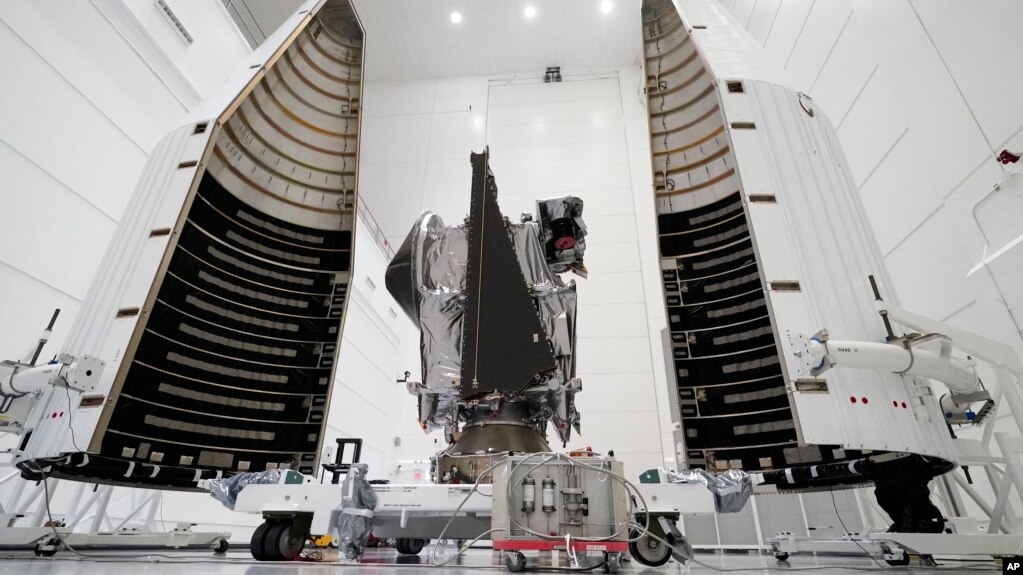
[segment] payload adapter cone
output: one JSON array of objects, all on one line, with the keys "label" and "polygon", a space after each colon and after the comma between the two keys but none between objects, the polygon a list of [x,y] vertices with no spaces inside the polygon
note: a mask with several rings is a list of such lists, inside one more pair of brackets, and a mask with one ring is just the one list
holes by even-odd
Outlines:
[{"label": "payload adapter cone", "polygon": [[579,416],[573,401],[582,384],[575,376],[576,283],[563,281],[558,274],[571,270],[584,275],[585,225],[581,218],[583,203],[578,198],[565,197],[537,202],[537,221],[528,213],[517,223],[503,217],[498,206],[496,182],[488,166],[488,152],[470,155],[473,168],[471,209],[463,225],[445,226],[439,215],[423,212],[390,264],[386,276],[386,288],[421,331],[422,382],[409,383],[409,391],[419,397],[419,422],[426,430],[444,429],[449,446],[434,458],[434,480],[442,482],[472,482],[485,473],[495,457],[511,451],[531,453],[550,451],[545,435],[549,421],[562,442],[568,442],[572,427],[579,431]]}]

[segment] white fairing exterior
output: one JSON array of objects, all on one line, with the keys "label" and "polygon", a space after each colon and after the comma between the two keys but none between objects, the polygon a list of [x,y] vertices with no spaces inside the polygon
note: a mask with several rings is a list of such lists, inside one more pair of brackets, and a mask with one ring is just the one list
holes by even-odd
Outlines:
[{"label": "white fairing exterior", "polygon": [[[754,122],[756,130],[730,130],[745,194],[775,194],[778,203],[746,203],[765,281],[792,280],[800,282],[800,292],[767,291],[790,381],[800,378],[802,362],[790,344],[797,333],[814,333],[823,328],[841,339],[883,342],[887,333],[875,310],[868,275],[874,275],[884,298],[894,299],[887,272],[831,123],[822,110],[803,97],[802,105],[815,113],[813,117],[803,111],[796,91],[759,81],[744,81],[746,94],[733,94],[721,90],[727,122]],[[792,391],[792,395],[804,444],[840,444],[852,449],[906,451],[956,461],[951,441],[930,386],[913,378],[865,370],[832,370],[821,375],[828,383],[828,393]]]},{"label": "white fairing exterior", "polygon": [[[97,272],[97,278],[112,277],[131,278],[112,289],[104,282],[93,282],[61,351],[78,357],[88,354],[107,359],[108,363],[96,388],[90,395],[108,396],[123,355],[139,318],[138,314],[117,319],[117,310],[143,306],[171,236],[149,237],[151,230],[175,226],[198,167],[176,169],[180,163],[198,162],[210,138],[212,129],[200,134],[193,134],[196,125],[190,123],[176,129],[161,140],[151,154],[118,228]],[[82,407],[72,412],[66,392],[59,387],[44,393],[44,401],[35,413],[41,417],[26,448],[24,459],[49,457],[88,448],[103,406]],[[66,411],[72,419],[70,426],[67,419],[46,417],[55,412]]]},{"label": "white fairing exterior", "polygon": [[761,45],[757,44],[749,34],[719,2],[702,0],[673,0],[674,4],[687,28],[693,35],[700,52],[716,77],[720,79],[726,78],[756,80],[782,85],[788,85],[784,71],[766,54]]},{"label": "white fairing exterior", "polygon": [[[700,53],[714,75],[741,184],[741,189],[793,406],[800,445],[839,445],[856,450],[906,451],[958,462],[935,396],[925,380],[865,370],[831,370],[819,377],[827,381],[827,391],[797,391],[795,383],[805,371],[804,361],[794,355],[791,341],[799,333],[812,334],[824,328],[837,339],[884,342],[886,333],[874,306],[868,275],[875,276],[883,299],[898,304],[885,265],[855,186],[836,133],[825,113],[806,97],[785,86],[784,74],[726,11],[716,2],[673,0]],[[799,281],[800,291],[773,291],[771,282]],[[731,92],[727,84],[742,81],[743,93]],[[750,202],[750,196],[771,195],[777,200]],[[755,125],[737,128],[736,123]]]}]

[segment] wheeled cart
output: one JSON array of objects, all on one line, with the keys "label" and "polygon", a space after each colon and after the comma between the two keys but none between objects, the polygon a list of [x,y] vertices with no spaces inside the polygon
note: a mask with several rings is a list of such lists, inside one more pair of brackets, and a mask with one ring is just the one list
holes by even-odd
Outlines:
[{"label": "wheeled cart", "polygon": [[[682,539],[674,525],[680,513],[709,514],[714,512],[713,495],[699,483],[641,483],[636,486],[646,507],[630,519],[626,490],[606,473],[621,474],[620,463],[610,459],[583,459],[598,470],[574,469],[570,479],[565,457],[539,465],[544,459],[534,456],[513,473],[510,466],[495,469],[495,484],[373,484],[378,500],[373,517],[375,538],[396,538],[396,550],[405,556],[419,553],[430,540],[493,538],[494,549],[503,550],[516,567],[524,551],[565,549],[565,536],[548,539],[530,533],[519,526],[529,526],[532,531],[546,535],[564,525],[574,530],[568,539],[574,552],[606,552],[608,568],[621,565],[621,555],[629,549],[629,539],[635,539],[637,561],[646,565],[663,565],[672,553],[657,537],[673,542]],[[266,522],[255,532],[250,547],[254,558],[261,560],[280,560],[297,556],[310,533],[334,535],[343,500],[342,485],[315,483],[315,478],[305,477],[303,483],[249,484],[238,493],[234,508],[237,512],[261,514]],[[534,475],[533,512],[524,511],[525,478]],[[643,536],[628,523],[649,527],[650,533]],[[549,496],[551,513],[544,511],[544,498]],[[512,463],[525,461],[525,457],[515,456]],[[487,532],[495,527],[501,528],[492,536]],[[548,493],[544,494],[546,478]]]},{"label": "wheeled cart", "polygon": [[512,572],[520,572],[526,569],[526,557],[523,551],[570,551],[574,553],[580,553],[603,552],[604,564],[604,572],[609,573],[618,573],[621,568],[623,555],[628,551],[628,543],[623,541],[604,541],[600,542],[569,540],[566,545],[566,540],[520,539],[503,539],[493,541],[493,549],[503,551],[505,567]]}]

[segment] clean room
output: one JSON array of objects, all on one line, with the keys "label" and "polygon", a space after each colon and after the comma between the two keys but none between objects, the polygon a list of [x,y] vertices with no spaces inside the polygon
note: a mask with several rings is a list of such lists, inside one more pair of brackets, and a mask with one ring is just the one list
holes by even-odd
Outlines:
[{"label": "clean room", "polygon": [[1023,560],[1023,78],[1015,62],[1023,51],[1023,3],[1010,0],[11,0],[0,3],[0,169],[0,570],[27,573],[151,573],[468,572],[1007,572]]}]

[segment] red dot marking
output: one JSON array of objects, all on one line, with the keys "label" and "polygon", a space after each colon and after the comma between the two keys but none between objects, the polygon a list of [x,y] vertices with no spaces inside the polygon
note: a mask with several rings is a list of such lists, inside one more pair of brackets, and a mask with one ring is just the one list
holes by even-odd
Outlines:
[{"label": "red dot marking", "polygon": [[893,407],[896,407],[896,409],[899,405],[898,401],[894,400],[893,401]]},{"label": "red dot marking", "polygon": [[907,409],[907,406],[906,402],[902,402],[901,405],[901,407],[905,409],[906,407]]},{"label": "red dot marking", "polygon": [[856,403],[857,402],[857,398],[855,396],[851,396],[850,398],[850,402],[852,403]]},{"label": "red dot marking", "polygon": [[64,412],[62,410],[59,414],[59,417],[63,418],[62,417],[64,416]]},{"label": "red dot marking", "polygon": [[57,412],[53,412],[51,416],[52,418],[56,418],[57,416]]},{"label": "red dot marking", "polygon": [[861,400],[863,404],[868,404],[869,402],[868,398],[864,397]]}]

